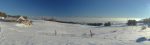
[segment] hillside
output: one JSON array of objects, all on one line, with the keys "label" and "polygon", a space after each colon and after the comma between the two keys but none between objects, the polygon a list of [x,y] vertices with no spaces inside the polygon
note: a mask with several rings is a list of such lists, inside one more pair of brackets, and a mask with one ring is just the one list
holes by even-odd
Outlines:
[{"label": "hillside", "polygon": [[[125,26],[125,24],[115,25],[108,27],[89,26],[86,25],[72,24],[61,23],[48,21],[38,20],[34,20],[33,23],[34,24],[30,27],[24,27],[16,25],[18,23],[2,22],[1,23],[0,45],[149,45],[150,43],[150,41],[146,41],[140,42],[141,43],[136,42],[138,38],[142,37],[146,37],[148,40],[150,36],[148,35],[150,31],[148,27],[146,30],[141,30],[141,26]],[[90,35],[90,29],[93,34],[93,35],[91,38]]]}]

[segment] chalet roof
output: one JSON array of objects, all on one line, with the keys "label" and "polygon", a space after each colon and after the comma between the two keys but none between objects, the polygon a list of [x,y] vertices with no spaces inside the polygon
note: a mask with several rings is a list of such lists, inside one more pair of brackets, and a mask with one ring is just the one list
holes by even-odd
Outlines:
[{"label": "chalet roof", "polygon": [[17,20],[17,21],[22,20],[26,20],[26,18],[22,16],[20,16]]}]

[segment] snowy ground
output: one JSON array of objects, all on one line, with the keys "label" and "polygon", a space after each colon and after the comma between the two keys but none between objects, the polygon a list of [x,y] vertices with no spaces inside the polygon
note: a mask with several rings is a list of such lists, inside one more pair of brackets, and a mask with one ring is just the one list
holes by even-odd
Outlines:
[{"label": "snowy ground", "polygon": [[[110,27],[106,27],[100,26],[102,27],[91,26],[75,24],[69,24],[53,22],[49,21],[45,21],[37,20],[38,21],[34,21],[32,26],[30,27],[24,27],[16,26],[16,23],[5,22],[1,22],[1,26],[0,39],[0,45],[150,45],[150,41],[146,41],[139,43],[136,42],[137,39],[141,37],[143,37],[150,38],[150,29],[148,28],[145,30],[141,30],[141,26],[132,26],[118,25],[114,25]],[[90,30],[94,33],[93,37],[90,37]]]}]

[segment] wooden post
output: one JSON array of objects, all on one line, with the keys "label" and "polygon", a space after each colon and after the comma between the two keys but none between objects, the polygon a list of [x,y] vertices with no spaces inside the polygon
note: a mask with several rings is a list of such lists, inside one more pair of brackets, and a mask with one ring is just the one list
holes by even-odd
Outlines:
[{"label": "wooden post", "polygon": [[55,29],[55,37],[57,35],[57,31]]},{"label": "wooden post", "polygon": [[0,26],[0,33],[2,29],[1,28]]},{"label": "wooden post", "polygon": [[90,31],[90,37],[92,38],[94,34],[93,34],[91,30]]}]

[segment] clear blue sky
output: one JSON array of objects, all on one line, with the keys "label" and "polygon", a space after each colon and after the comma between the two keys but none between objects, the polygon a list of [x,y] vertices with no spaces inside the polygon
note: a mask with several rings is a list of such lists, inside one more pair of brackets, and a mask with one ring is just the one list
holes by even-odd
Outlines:
[{"label": "clear blue sky", "polygon": [[150,0],[0,0],[0,11],[5,12],[11,15],[21,15],[36,16],[36,15],[41,16],[41,15],[46,16],[81,16],[98,17],[139,17],[141,18],[150,17]]}]

